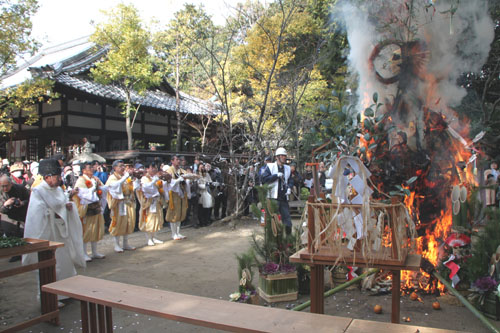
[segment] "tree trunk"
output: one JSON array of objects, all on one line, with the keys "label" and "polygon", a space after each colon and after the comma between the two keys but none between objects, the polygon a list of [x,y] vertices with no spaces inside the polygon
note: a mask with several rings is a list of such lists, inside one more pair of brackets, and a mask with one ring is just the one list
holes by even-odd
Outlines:
[{"label": "tree trunk", "polygon": [[127,144],[127,149],[132,151],[133,147],[132,126],[131,121],[131,107],[130,92],[127,92],[126,95],[127,102],[125,116],[126,120],[126,124]]},{"label": "tree trunk", "polygon": [[176,107],[177,129],[177,134],[176,151],[180,153],[182,146],[182,126],[180,109],[180,105],[179,84],[180,86],[179,78],[180,74],[179,73],[179,48],[178,37],[176,40],[176,53],[177,51],[176,58],[176,88],[175,86],[176,94]]}]

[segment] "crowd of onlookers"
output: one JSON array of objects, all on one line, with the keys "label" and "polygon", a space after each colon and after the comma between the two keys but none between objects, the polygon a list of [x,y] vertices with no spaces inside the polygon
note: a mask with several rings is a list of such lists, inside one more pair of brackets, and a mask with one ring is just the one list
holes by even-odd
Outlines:
[{"label": "crowd of onlookers", "polygon": [[[190,163],[184,156],[179,155],[181,170],[186,173],[198,175],[198,177],[187,180],[189,188],[188,199],[189,205],[187,217],[184,223],[197,227],[209,225],[212,221],[220,219],[232,214],[235,210],[237,203],[236,199],[241,190],[246,190],[246,198],[243,204],[245,215],[250,214],[249,205],[257,201],[257,193],[254,187],[263,183],[261,177],[267,164],[272,162],[274,158],[269,155],[261,160],[255,159],[242,165],[238,159],[232,163],[226,158],[206,159],[196,155]],[[30,188],[38,174],[38,162],[17,162],[10,164],[8,159],[0,160],[0,175],[7,175],[4,180],[9,183],[3,187],[2,196],[0,200],[2,219],[1,229],[2,233],[11,233],[14,220],[17,229],[21,228],[23,223],[27,204],[23,205],[23,212],[10,219],[7,207],[12,207],[14,212],[18,210],[14,206],[10,205],[9,196],[6,191],[8,184],[13,185],[17,192],[23,191],[24,195],[29,197]],[[294,186],[289,200],[300,200],[302,188],[310,190],[313,185],[313,176],[311,166],[306,166],[304,172],[300,173],[295,162],[289,162]],[[63,183],[67,189],[72,189],[81,173],[81,165],[79,161],[67,163],[63,154],[59,154],[50,157],[59,161],[61,166]],[[94,161],[92,168],[95,175],[104,185],[112,171],[109,164]],[[126,172],[131,174],[136,170],[144,169],[143,161],[138,160],[125,164]],[[325,173],[326,169],[324,163],[320,163],[318,177],[320,185],[324,188],[326,179]],[[160,170],[166,170],[168,164],[159,159],[155,161]],[[106,225],[110,223],[109,209],[104,214]],[[10,191],[12,186],[8,186]]]}]

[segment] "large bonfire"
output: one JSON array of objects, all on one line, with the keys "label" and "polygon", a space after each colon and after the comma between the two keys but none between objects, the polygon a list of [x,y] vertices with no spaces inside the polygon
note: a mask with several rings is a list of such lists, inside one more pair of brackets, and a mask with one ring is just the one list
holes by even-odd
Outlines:
[{"label": "large bonfire", "polygon": [[[350,48],[349,61],[351,68],[358,78],[359,109],[364,110],[362,118],[365,135],[361,139],[361,144],[365,146],[362,156],[374,176],[374,182],[384,194],[399,188],[407,191],[405,202],[417,227],[419,237],[417,241],[418,251],[434,265],[438,264],[440,246],[452,231],[451,191],[454,185],[469,187],[475,183],[474,153],[468,131],[467,120],[456,113],[452,107],[459,105],[466,93],[464,88],[457,85],[457,80],[463,72],[478,71],[487,58],[493,35],[493,24],[487,13],[487,3],[481,0],[459,1],[378,0],[358,2],[358,7],[350,2],[340,6],[341,17],[349,17],[346,23]],[[424,289],[434,288],[421,273],[419,279],[406,272],[402,281]],[[413,177],[417,177],[416,181],[406,182]]]}]

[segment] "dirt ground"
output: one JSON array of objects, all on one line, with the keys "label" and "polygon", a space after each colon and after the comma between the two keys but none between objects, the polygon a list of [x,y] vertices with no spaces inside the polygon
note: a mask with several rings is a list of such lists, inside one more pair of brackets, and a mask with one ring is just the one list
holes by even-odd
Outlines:
[{"label": "dirt ground", "polygon": [[[189,238],[183,241],[171,241],[169,228],[165,227],[158,236],[166,243],[152,247],[144,246],[146,240],[143,233],[137,232],[130,237],[130,243],[139,249],[119,254],[114,252],[112,239],[107,234],[100,244],[100,251],[106,254],[106,258],[89,263],[86,269],[79,269],[79,274],[137,285],[224,300],[228,300],[231,293],[236,291],[238,284],[235,254],[248,250],[251,233],[262,231],[257,221],[250,219],[241,219],[237,223],[212,226],[198,229],[184,228],[181,232]],[[410,317],[411,321],[407,324],[473,332],[489,332],[466,308],[441,302],[442,310],[438,311],[431,309],[436,296],[422,296],[424,303],[410,300],[408,296],[403,296],[401,302],[401,317]],[[33,271],[0,280],[0,331],[7,326],[33,317],[39,314],[39,302],[37,298],[36,275]],[[391,295],[369,296],[367,292],[355,289],[341,292],[325,300],[325,314],[386,322],[390,322]],[[114,309],[113,318],[116,332],[157,332],[165,330],[172,332],[207,332],[215,330]],[[61,323],[59,327],[44,323],[32,327],[22,332],[77,332],[81,330],[80,313],[80,304],[75,301],[69,301],[65,307],[61,309]],[[282,308],[289,308],[309,300],[309,295],[300,295],[298,300],[290,303],[285,302],[272,305]],[[384,310],[379,316],[372,311],[375,304],[381,304]],[[8,263],[6,259],[0,259],[1,267],[19,265],[19,263]],[[493,321],[494,325],[500,328],[500,322]],[[261,305],[266,305],[261,299]]]}]

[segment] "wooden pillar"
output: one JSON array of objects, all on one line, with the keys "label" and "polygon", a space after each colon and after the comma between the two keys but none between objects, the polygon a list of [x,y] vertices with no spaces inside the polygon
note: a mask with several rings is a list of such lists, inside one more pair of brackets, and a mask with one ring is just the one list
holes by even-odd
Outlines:
[{"label": "wooden pillar", "polygon": [[400,318],[399,320],[400,314],[400,271],[398,270],[393,270],[391,271],[392,275],[392,303],[391,322],[394,323],[400,323]]},{"label": "wooden pillar", "polygon": [[172,130],[171,127],[171,115],[169,114],[167,114],[167,140],[166,147],[165,147],[167,151],[170,151],[171,149]]},{"label": "wooden pillar", "polygon": [[106,104],[102,102],[101,107],[101,131],[99,145],[99,151],[107,151],[107,145],[106,126]]},{"label": "wooden pillar", "polygon": [[320,265],[312,264],[311,267],[311,284],[310,288],[311,300],[310,312],[313,313],[324,314],[324,266]]},{"label": "wooden pillar", "polygon": [[144,149],[149,149],[147,140],[146,142],[145,127],[145,112],[141,112],[141,138],[143,145]]},{"label": "wooden pillar", "polygon": [[[309,205],[308,208],[308,227],[307,225],[308,231],[308,241],[307,246],[309,254],[314,252],[313,242],[315,237],[315,230],[314,209],[313,207]],[[308,203],[313,203],[314,201],[314,195],[311,194],[308,198]]]},{"label": "wooden pillar", "polygon": [[63,147],[68,145],[67,140],[66,133],[68,129],[68,103],[67,98],[68,97],[64,96],[61,99],[61,118],[62,116],[61,123],[61,132],[60,145],[62,149],[62,153],[65,154]]}]

